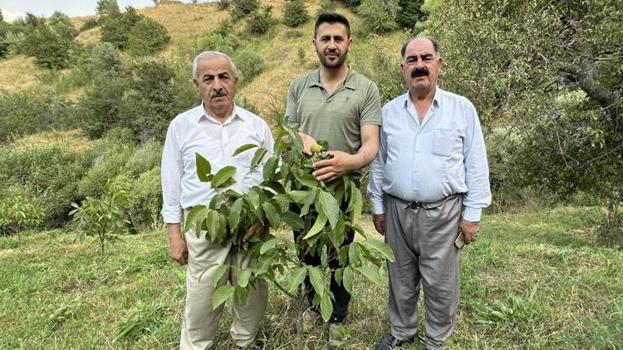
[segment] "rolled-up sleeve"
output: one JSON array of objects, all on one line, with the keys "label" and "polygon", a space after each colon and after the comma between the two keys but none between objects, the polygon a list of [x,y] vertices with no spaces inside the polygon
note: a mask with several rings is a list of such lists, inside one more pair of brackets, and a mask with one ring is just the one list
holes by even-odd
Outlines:
[{"label": "rolled-up sleeve", "polygon": [[371,203],[371,209],[373,214],[384,214],[383,192],[382,188],[383,184],[385,161],[387,150],[386,140],[383,134],[383,130],[381,128],[380,137],[380,142],[379,151],[373,162],[370,164],[369,173],[369,180],[367,189],[367,193]]},{"label": "rolled-up sleeve", "polygon": [[180,204],[180,200],[182,189],[181,178],[183,167],[181,152],[178,137],[175,131],[175,124],[172,122],[168,129],[163,150],[161,165],[161,181],[163,200],[163,206],[161,214],[165,223],[181,223],[183,210]]}]

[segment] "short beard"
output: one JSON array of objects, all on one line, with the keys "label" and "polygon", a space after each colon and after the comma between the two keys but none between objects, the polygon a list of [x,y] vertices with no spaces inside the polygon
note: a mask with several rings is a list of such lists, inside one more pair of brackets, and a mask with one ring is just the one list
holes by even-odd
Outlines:
[{"label": "short beard", "polygon": [[326,68],[337,68],[345,64],[345,63],[347,56],[348,51],[345,52],[341,55],[340,55],[335,63],[331,63],[327,62],[323,53],[319,52],[316,50],[319,60],[322,66]]}]

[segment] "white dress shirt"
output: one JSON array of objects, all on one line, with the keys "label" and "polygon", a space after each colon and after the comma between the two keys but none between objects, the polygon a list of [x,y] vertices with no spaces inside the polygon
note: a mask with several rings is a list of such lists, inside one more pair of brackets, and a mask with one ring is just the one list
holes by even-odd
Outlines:
[{"label": "white dress shirt", "polygon": [[421,123],[408,92],[387,103],[382,109],[382,123],[379,153],[371,165],[368,192],[374,214],[384,214],[383,201],[383,192],[407,201],[432,202],[442,199],[452,194],[463,193],[463,218],[469,221],[479,221],[482,209],[490,204],[491,197],[488,165],[484,140],[476,110],[470,101],[463,97],[443,90],[437,87],[432,105]]},{"label": "white dress shirt", "polygon": [[242,145],[251,143],[266,148],[271,154],[274,142],[268,124],[258,116],[242,108],[235,106],[233,113],[222,123],[207,114],[202,104],[175,117],[169,125],[163,151],[161,167],[161,180],[163,195],[163,207],[161,213],[165,223],[181,223],[184,210],[200,204],[207,205],[216,193],[209,182],[201,182],[197,176],[196,153],[200,154],[210,162],[213,174],[223,167],[230,165],[237,168],[235,176],[236,183],[231,188],[241,193],[262,182],[262,166],[258,167],[254,172],[250,172],[250,164],[256,149],[247,150],[232,158],[235,150]]}]

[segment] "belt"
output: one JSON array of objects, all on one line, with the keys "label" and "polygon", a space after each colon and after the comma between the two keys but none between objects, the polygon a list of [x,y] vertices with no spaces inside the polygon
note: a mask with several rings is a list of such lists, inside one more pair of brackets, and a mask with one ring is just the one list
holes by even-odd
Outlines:
[{"label": "belt", "polygon": [[426,210],[433,209],[438,207],[450,200],[454,199],[460,196],[463,196],[463,193],[457,193],[449,195],[439,200],[431,202],[409,201],[403,199],[387,193],[385,193],[387,196],[400,202],[406,204],[405,210],[406,208],[415,209],[422,208]]}]

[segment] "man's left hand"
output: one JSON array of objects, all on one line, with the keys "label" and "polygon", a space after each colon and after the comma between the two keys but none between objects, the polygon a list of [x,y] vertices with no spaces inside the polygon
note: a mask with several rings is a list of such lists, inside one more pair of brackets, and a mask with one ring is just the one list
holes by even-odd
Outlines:
[{"label": "man's left hand", "polygon": [[325,159],[314,163],[313,166],[316,170],[311,174],[319,181],[330,182],[355,170],[357,162],[355,158],[356,156],[340,151],[333,150],[326,153],[331,157],[329,159]]},{"label": "man's left hand", "polygon": [[244,243],[245,242],[251,238],[254,234],[263,235],[267,234],[269,230],[268,231],[268,227],[265,226],[260,223],[256,223],[251,226],[243,238]]},{"label": "man's left hand", "polygon": [[466,245],[475,240],[480,230],[480,222],[474,222],[468,221],[462,218],[461,217],[459,224],[458,232],[463,234],[463,240]]}]

